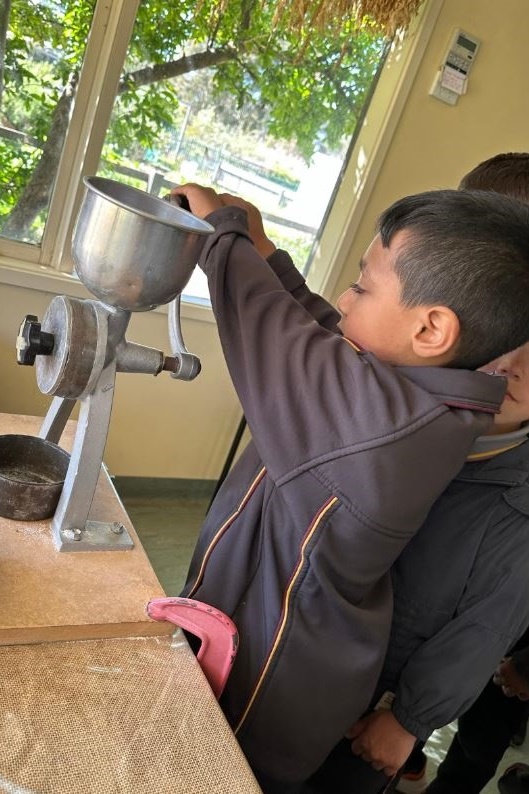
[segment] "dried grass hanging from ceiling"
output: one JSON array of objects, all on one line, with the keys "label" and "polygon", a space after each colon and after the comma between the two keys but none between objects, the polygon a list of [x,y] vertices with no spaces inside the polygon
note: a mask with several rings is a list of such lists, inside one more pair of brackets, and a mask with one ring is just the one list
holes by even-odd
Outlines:
[{"label": "dried grass hanging from ceiling", "polygon": [[424,0],[278,0],[275,16],[275,21],[287,26],[292,30],[305,30],[316,29],[331,32],[342,27],[345,20],[354,20],[360,27],[366,18],[375,23],[386,36],[392,37],[397,30],[406,30]]}]

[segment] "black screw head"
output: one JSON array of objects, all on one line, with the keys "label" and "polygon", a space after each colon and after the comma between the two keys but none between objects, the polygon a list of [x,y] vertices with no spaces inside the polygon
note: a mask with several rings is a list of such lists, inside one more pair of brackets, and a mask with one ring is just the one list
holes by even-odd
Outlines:
[{"label": "black screw head", "polygon": [[54,334],[41,331],[41,324],[36,315],[26,315],[20,326],[16,342],[17,362],[22,365],[34,365],[36,356],[39,355],[52,355],[54,344]]}]

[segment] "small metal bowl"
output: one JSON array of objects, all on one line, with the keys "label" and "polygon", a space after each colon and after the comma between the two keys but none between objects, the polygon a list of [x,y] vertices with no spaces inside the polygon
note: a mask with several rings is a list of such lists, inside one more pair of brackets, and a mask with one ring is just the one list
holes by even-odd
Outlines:
[{"label": "small metal bowl", "polygon": [[34,521],[51,517],[55,512],[65,480],[70,459],[69,454],[56,444],[38,437],[12,434],[0,436],[0,516],[18,520]]}]

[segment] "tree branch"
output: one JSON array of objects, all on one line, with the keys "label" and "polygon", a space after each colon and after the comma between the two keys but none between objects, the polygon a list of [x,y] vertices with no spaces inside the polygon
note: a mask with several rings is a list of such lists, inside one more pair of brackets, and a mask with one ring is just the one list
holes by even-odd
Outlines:
[{"label": "tree branch", "polygon": [[68,82],[54,110],[51,124],[47,139],[42,148],[42,154],[21,197],[2,227],[2,234],[15,239],[21,239],[38,213],[47,207],[50,199],[54,176],[56,172],[68,126],[78,81],[78,72],[70,74]]},{"label": "tree branch", "polygon": [[208,50],[192,54],[167,63],[157,64],[126,74],[119,84],[118,91],[119,95],[131,89],[155,83],[159,81],[181,76],[190,72],[217,66],[222,63],[236,59],[240,54],[242,49],[226,48],[213,51]]}]

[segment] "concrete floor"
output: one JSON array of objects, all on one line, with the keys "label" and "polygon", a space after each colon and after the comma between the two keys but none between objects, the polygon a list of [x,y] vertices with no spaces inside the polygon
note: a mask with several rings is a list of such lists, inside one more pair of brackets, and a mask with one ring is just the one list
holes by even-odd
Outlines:
[{"label": "concrete floor", "polygon": [[190,559],[194,548],[200,527],[205,517],[209,503],[209,497],[205,498],[194,496],[174,498],[163,496],[149,497],[146,493],[136,496],[118,490],[129,515],[166,595],[171,596],[178,596],[185,582]]}]

